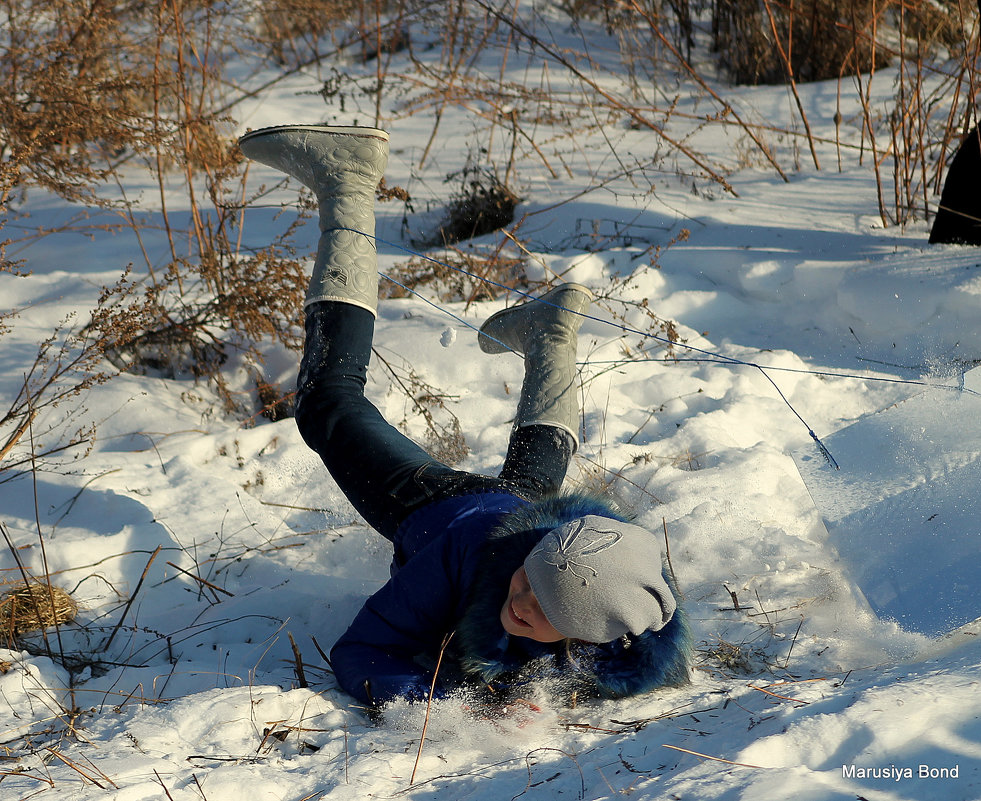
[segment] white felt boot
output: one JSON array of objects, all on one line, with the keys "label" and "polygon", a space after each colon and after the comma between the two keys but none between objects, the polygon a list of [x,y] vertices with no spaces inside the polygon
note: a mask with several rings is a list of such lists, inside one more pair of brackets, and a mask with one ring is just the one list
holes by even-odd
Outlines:
[{"label": "white felt boot", "polygon": [[315,192],[320,208],[320,236],[315,264],[304,305],[326,300],[350,303],[376,314],[378,279],[374,208],[375,191],[386,167],[388,154],[388,134],[380,129],[345,126],[285,125],[253,131],[240,138],[239,145],[245,156],[287,173]]},{"label": "white felt boot", "polygon": [[515,426],[546,425],[557,427],[569,432],[577,444],[580,413],[575,391],[577,336],[593,297],[589,289],[579,284],[567,283],[553,289],[539,298],[496,312],[481,326],[478,338],[481,349],[489,354],[512,350],[524,356],[525,368]]}]

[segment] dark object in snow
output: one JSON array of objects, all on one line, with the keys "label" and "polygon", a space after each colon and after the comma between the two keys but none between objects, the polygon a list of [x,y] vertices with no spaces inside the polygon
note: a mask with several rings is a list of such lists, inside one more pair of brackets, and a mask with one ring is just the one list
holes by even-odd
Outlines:
[{"label": "dark object in snow", "polygon": [[445,218],[438,228],[436,244],[448,245],[474,238],[500,229],[513,222],[515,209],[521,199],[491,170],[468,165],[460,173],[449,176],[448,180],[458,176],[462,177],[463,187],[452,199],[447,209]]},{"label": "dark object in snow", "polygon": [[974,245],[981,245],[981,147],[981,135],[975,126],[961,144],[950,165],[943,189],[939,208],[931,232],[929,242]]}]

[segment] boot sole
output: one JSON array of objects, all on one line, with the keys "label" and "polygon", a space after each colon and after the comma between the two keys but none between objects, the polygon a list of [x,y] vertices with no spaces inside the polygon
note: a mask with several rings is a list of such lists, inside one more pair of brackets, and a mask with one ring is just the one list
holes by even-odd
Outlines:
[{"label": "boot sole", "polygon": [[[489,317],[480,328],[478,335],[478,343],[481,350],[486,353],[493,354],[503,353],[509,349],[490,336],[484,333],[485,329],[492,328],[496,321],[529,303],[544,301],[551,303],[550,297],[569,290],[575,290],[587,296],[586,309],[594,298],[592,291],[584,285],[569,282],[555,287],[539,297],[531,299],[521,304],[498,311]],[[566,309],[575,313],[575,309]]]},{"label": "boot sole", "polygon": [[318,125],[289,124],[285,125],[271,126],[251,131],[238,138],[239,144],[247,140],[271,134],[299,131],[305,131],[341,135],[357,136],[373,138],[389,141],[389,134],[381,129],[357,126],[332,126]]}]

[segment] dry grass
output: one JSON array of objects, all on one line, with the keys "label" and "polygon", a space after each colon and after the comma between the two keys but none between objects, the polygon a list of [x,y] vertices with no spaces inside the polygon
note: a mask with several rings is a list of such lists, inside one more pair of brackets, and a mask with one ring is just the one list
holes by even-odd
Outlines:
[{"label": "dry grass", "polygon": [[8,646],[14,643],[23,635],[72,622],[78,613],[78,607],[71,595],[62,588],[46,583],[15,584],[0,591],[0,633]]}]

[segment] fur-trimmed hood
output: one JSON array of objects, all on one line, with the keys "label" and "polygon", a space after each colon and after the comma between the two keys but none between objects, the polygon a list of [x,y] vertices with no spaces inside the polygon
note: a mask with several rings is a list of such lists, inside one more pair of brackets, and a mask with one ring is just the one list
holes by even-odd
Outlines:
[{"label": "fur-trimmed hood", "polygon": [[[471,587],[465,610],[456,630],[455,654],[465,674],[486,683],[511,683],[537,678],[555,678],[563,693],[574,691],[580,696],[623,697],[688,682],[692,655],[691,635],[686,612],[680,603],[671,620],[658,631],[648,630],[637,636],[627,635],[609,643],[596,644],[574,641],[545,645],[502,634],[499,618],[512,574],[522,565],[527,555],[545,534],[566,522],[590,514],[630,522],[601,498],[585,494],[567,494],[528,504],[511,512],[490,532],[482,548],[479,568]],[[668,574],[664,576],[677,600],[680,594]]]}]

